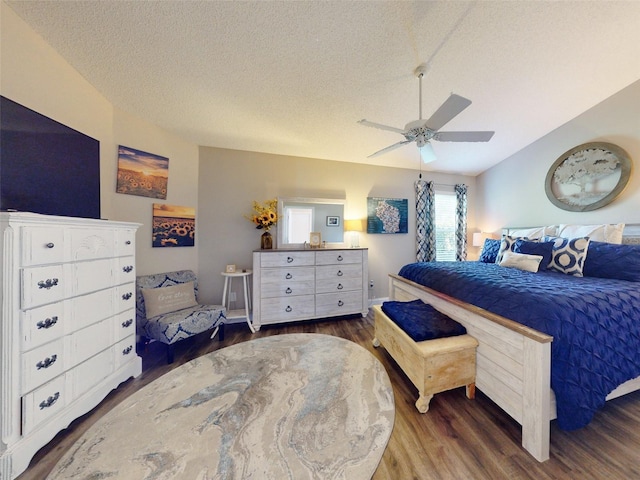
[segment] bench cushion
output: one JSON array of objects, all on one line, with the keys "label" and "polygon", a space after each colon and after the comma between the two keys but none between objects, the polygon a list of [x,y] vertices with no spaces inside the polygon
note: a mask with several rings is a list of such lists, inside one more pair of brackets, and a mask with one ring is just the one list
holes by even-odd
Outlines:
[{"label": "bench cushion", "polygon": [[463,335],[467,333],[465,327],[437,310],[431,306],[418,299],[410,302],[388,301],[382,304],[382,311],[404,331],[414,342],[419,342],[441,338]]}]

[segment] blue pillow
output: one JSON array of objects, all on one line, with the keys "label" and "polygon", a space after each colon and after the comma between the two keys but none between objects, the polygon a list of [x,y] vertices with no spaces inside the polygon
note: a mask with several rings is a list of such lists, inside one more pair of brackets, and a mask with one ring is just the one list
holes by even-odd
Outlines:
[{"label": "blue pillow", "polygon": [[640,245],[622,244],[614,244],[594,241],[590,241],[583,270],[585,276],[625,280],[637,282],[640,282]]},{"label": "blue pillow", "polygon": [[517,253],[533,255],[538,255],[543,257],[539,266],[539,271],[547,269],[550,262],[551,262],[554,243],[552,242],[535,242],[519,239],[514,242],[513,251]]},{"label": "blue pillow", "polygon": [[463,335],[467,333],[465,327],[437,310],[433,306],[424,303],[420,299],[408,302],[392,301],[387,301],[382,304],[382,311],[416,342],[454,336]]},{"label": "blue pillow", "polygon": [[490,263],[495,263],[500,247],[501,240],[486,238],[479,258],[479,262]]}]

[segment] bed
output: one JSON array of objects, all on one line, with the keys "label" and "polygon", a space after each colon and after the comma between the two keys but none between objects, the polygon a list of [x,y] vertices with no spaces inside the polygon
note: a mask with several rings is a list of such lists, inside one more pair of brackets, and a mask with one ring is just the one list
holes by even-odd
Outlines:
[{"label": "bed", "polygon": [[[557,417],[560,428],[571,430],[586,425],[604,402],[640,388],[640,228],[634,225],[626,227],[622,246],[592,240],[587,250],[582,277],[543,269],[536,273],[503,266],[494,262],[430,262],[405,265],[398,274],[390,274],[389,295],[391,300],[409,301],[419,298],[464,325],[469,333],[478,340],[476,386],[522,425],[522,446],[540,462],[549,458],[550,421]],[[522,238],[507,233],[506,238]]]}]

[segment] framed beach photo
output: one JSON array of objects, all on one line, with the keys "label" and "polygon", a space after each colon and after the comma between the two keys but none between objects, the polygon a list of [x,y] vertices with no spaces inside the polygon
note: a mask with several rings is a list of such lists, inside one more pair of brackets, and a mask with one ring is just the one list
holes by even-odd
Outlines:
[{"label": "framed beach photo", "polygon": [[326,219],[326,225],[332,227],[336,227],[340,225],[340,217],[338,216],[327,216]]}]

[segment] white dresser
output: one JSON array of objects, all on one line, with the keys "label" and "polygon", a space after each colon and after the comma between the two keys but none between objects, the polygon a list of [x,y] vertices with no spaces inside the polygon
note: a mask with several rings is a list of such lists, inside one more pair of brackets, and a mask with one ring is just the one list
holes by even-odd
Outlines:
[{"label": "white dresser", "polygon": [[268,324],[355,314],[367,315],[368,309],[368,250],[363,248],[339,249],[290,250],[282,249],[253,251],[253,326],[258,330],[262,324]]},{"label": "white dresser", "polygon": [[2,314],[0,326],[0,480],[11,480],[25,470],[34,454],[72,421],[90,410],[123,381],[141,373],[141,360],[135,349],[135,234],[139,224],[22,213],[0,213],[2,269],[0,278]]}]

